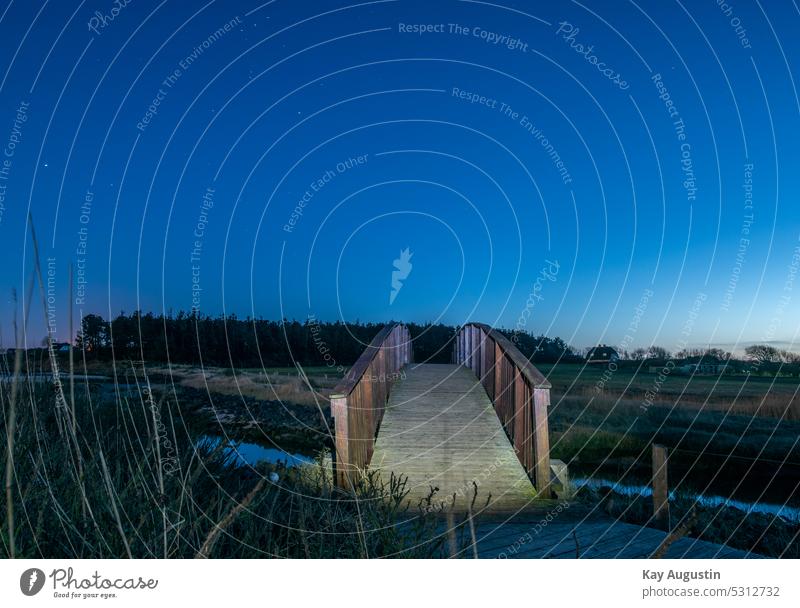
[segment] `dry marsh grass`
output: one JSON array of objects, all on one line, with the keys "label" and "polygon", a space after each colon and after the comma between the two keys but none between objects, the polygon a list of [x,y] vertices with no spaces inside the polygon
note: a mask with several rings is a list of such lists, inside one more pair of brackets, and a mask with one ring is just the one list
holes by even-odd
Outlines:
[{"label": "dry marsh grass", "polygon": [[240,395],[263,401],[272,401],[276,400],[297,405],[314,406],[326,404],[329,400],[329,396],[338,379],[332,376],[326,379],[323,375],[310,375],[307,382],[295,374],[275,372],[266,373],[247,370],[238,370],[234,373],[230,369],[214,368],[205,368],[201,370],[192,366],[179,365],[170,368],[160,367],[153,367],[152,372],[170,376],[178,385],[219,394],[235,396]]},{"label": "dry marsh grass", "polygon": [[553,402],[561,397],[591,399],[598,399],[611,404],[618,402],[632,403],[646,406],[651,403],[662,407],[723,412],[739,415],[759,416],[796,421],[800,420],[800,381],[795,378],[775,378],[747,376],[693,376],[673,374],[660,381],[658,374],[622,368],[604,376],[604,369],[571,364],[554,366],[541,366],[553,385]]}]

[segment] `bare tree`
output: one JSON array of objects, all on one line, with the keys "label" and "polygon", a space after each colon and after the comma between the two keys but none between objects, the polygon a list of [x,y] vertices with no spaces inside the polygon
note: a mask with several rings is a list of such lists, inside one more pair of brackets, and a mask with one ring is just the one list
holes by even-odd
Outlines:
[{"label": "bare tree", "polygon": [[649,347],[647,354],[647,358],[660,359],[666,359],[670,358],[671,354],[667,349],[659,346],[654,346]]},{"label": "bare tree", "polygon": [[755,344],[745,348],[745,353],[750,359],[759,363],[767,363],[780,361],[780,351],[774,347],[763,344]]}]

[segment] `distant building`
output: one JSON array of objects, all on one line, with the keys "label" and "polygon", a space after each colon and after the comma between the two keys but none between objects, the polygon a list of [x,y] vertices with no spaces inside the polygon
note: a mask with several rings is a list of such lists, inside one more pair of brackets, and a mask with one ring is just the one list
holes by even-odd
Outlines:
[{"label": "distant building", "polygon": [[588,364],[606,363],[619,360],[619,353],[612,347],[602,344],[590,349],[586,358]]},{"label": "distant building", "polygon": [[65,342],[54,342],[53,345],[54,352],[61,353],[69,353],[71,348],[69,343]]},{"label": "distant building", "polygon": [[723,370],[725,363],[715,356],[707,355],[702,356],[688,357],[682,366],[678,368],[681,373],[699,375],[719,375]]},{"label": "distant building", "polygon": [[[667,368],[669,359],[649,359],[644,362],[644,365],[647,365],[648,373],[662,373]],[[666,372],[669,373],[670,369]]]}]

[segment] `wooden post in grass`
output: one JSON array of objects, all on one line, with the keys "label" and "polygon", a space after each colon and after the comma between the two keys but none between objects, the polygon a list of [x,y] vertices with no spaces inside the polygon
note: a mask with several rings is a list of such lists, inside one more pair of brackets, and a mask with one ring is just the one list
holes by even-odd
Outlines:
[{"label": "wooden post in grass", "polygon": [[652,444],[652,473],[654,521],[662,527],[668,530],[670,526],[668,483],[667,471],[668,453],[667,448],[661,445]]}]

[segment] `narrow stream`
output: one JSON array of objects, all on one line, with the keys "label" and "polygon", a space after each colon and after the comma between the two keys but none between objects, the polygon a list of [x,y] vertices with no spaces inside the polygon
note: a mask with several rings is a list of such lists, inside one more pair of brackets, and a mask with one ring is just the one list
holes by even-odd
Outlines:
[{"label": "narrow stream", "polygon": [[[702,495],[694,493],[681,492],[680,496],[696,501],[698,505],[713,508],[722,506],[736,509],[746,513],[758,513],[779,516],[789,521],[800,523],[800,508],[784,505],[760,502],[754,503],[712,495]],[[589,478],[579,477],[569,481],[577,488],[585,487],[592,489],[608,488],[616,493],[629,497],[642,496],[646,497],[652,495],[652,487],[645,485],[639,485],[625,484],[608,479],[593,477]],[[670,500],[677,497],[676,492],[670,492]]]},{"label": "narrow stream", "polygon": [[204,435],[199,438],[196,443],[197,446],[204,445],[211,449],[216,448],[221,441],[226,441],[227,445],[224,450],[228,456],[240,465],[254,465],[265,462],[275,464],[281,464],[290,468],[304,464],[315,463],[314,456],[305,454],[288,452],[277,448],[268,448],[257,444],[224,439],[219,437]]}]

